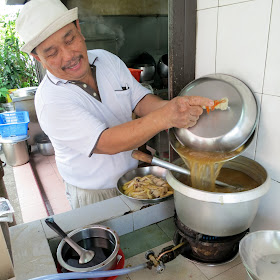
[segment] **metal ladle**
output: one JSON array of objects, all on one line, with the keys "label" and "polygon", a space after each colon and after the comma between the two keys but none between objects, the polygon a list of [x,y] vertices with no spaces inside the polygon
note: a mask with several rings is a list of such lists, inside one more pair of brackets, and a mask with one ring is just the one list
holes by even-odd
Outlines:
[{"label": "metal ladle", "polygon": [[[131,156],[135,159],[157,166],[160,166],[166,168],[166,169],[175,171],[182,174],[189,175],[190,175],[190,171],[187,169],[183,168],[179,166],[168,162],[157,158],[142,152],[138,150],[134,150]],[[236,186],[230,185],[226,183],[217,180],[216,179],[215,184],[222,187],[230,188],[234,188],[236,190],[241,190],[243,189],[240,185]]]},{"label": "metal ladle", "polygon": [[66,243],[67,243],[77,252],[80,257],[79,260],[79,264],[83,264],[87,263],[91,261],[95,255],[95,254],[93,251],[89,250],[87,250],[81,247],[74,241],[69,237],[67,235],[59,226],[55,223],[53,218],[49,218],[45,219],[46,224],[60,236],[64,239]]}]

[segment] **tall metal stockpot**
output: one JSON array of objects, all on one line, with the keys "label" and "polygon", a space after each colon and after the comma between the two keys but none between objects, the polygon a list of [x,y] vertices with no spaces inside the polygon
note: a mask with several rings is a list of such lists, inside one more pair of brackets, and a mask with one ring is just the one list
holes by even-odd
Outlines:
[{"label": "tall metal stockpot", "polygon": [[[166,178],[168,182],[174,189],[174,199],[176,212],[181,222],[191,229],[204,234],[214,236],[231,236],[242,232],[248,229],[251,225],[256,215],[261,197],[266,194],[270,187],[270,178],[266,170],[257,162],[243,156],[239,156],[225,163],[223,167],[228,168],[242,172],[254,179],[260,185],[254,189],[242,192],[228,193],[218,193],[203,191],[187,186],[178,180],[180,174],[170,171],[167,174]],[[174,163],[180,166],[184,165],[182,159],[177,159]]]}]

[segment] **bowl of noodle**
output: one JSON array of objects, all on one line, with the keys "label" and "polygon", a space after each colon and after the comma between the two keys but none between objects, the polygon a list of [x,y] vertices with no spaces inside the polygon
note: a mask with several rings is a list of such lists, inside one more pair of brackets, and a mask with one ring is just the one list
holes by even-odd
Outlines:
[{"label": "bowl of noodle", "polygon": [[149,166],[137,168],[126,173],[119,179],[117,185],[117,189],[119,193],[125,196],[130,199],[147,203],[158,203],[167,199],[173,196],[173,190],[166,180],[166,175],[168,170],[164,168],[156,166]]}]

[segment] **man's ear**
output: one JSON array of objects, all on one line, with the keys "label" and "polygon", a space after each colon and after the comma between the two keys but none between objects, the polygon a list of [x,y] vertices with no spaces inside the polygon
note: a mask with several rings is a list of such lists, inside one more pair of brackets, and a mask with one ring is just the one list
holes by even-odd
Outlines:
[{"label": "man's ear", "polygon": [[77,18],[76,22],[76,26],[79,32],[82,36],[85,41],[85,38],[82,33],[81,30],[79,23],[79,21]]},{"label": "man's ear", "polygon": [[32,55],[38,62],[42,62],[41,61],[38,55],[31,53],[29,54]]},{"label": "man's ear", "polygon": [[76,26],[77,28],[81,33],[81,29],[79,23],[79,19],[76,20]]}]

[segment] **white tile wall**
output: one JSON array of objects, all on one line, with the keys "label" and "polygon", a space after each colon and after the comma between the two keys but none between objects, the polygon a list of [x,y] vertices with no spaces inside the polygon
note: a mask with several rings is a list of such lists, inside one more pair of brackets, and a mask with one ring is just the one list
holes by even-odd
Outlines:
[{"label": "white tile wall", "polygon": [[[258,138],[254,140],[244,155],[254,159],[264,166],[273,180],[270,191],[261,201],[259,210],[253,225],[253,229],[280,229],[280,206],[279,202],[280,192],[280,141],[280,70],[280,38],[279,34],[280,18],[280,0],[254,0],[250,1],[232,0],[219,0],[218,8],[199,10],[197,19],[198,23],[196,65],[196,77],[198,78],[211,72],[223,73],[235,76],[246,83],[256,95],[261,108],[258,132]],[[206,4],[198,1],[198,4]]]},{"label": "white tile wall", "polygon": [[123,195],[120,196],[120,197],[125,204],[129,207],[131,211],[137,211],[141,209],[141,208],[146,206],[150,204],[139,201],[128,198]]},{"label": "white tile wall", "polygon": [[[114,197],[114,198],[102,201],[98,203],[91,204],[84,207],[75,209],[71,211],[60,214],[54,215],[53,217],[56,223],[67,233],[76,229],[89,225],[93,224],[97,224],[102,221],[110,220],[123,215],[125,213],[130,211],[129,207],[122,201],[120,197]],[[45,232],[48,239],[55,237],[57,234],[53,230],[48,227],[43,219],[41,221]],[[114,209],[114,211],[111,210]]]},{"label": "white tile wall", "polygon": [[134,230],[136,230],[161,221],[174,216],[174,201],[175,200],[171,199],[160,203],[133,213],[134,226]]},{"label": "white tile wall", "polygon": [[[252,159],[255,159],[256,147],[257,139],[258,135],[259,121],[258,119],[258,124],[256,129],[254,138],[249,146],[242,155]],[[258,105],[259,109],[261,108],[261,104],[262,94],[260,94],[256,93],[255,95]],[[260,115],[259,118],[260,120]]]},{"label": "white tile wall", "polygon": [[280,205],[279,201],[280,195],[280,183],[273,180],[271,182],[271,187],[267,194],[261,199],[258,211],[252,225],[250,229],[251,231],[266,230],[280,230]]},{"label": "white tile wall", "polygon": [[279,29],[280,23],[280,0],[273,0],[273,7],[269,37],[268,48],[267,60],[265,73],[264,88],[264,94],[271,94],[280,96],[280,66],[279,68],[280,62],[280,53],[279,49],[280,43]]},{"label": "white tile wall", "polygon": [[257,144],[256,156],[256,160],[262,164],[266,168],[270,175],[272,179],[275,179],[276,181],[280,181],[280,135],[279,114],[280,98],[276,96],[263,95],[262,102],[260,123],[259,128],[259,132]]},{"label": "white tile wall", "polygon": [[196,54],[196,78],[206,75],[215,73],[216,46],[217,22],[218,8],[214,8],[212,9],[202,10],[197,12],[197,23]]},{"label": "white tile wall", "polygon": [[216,7],[218,6],[218,0],[197,0],[197,10],[204,9],[206,9]]},{"label": "white tile wall", "polygon": [[222,6],[234,4],[245,2],[252,1],[257,1],[255,0],[219,0],[219,6]]},{"label": "white tile wall", "polygon": [[110,220],[101,223],[102,225],[107,226],[113,230],[117,232],[118,236],[120,236],[129,233],[133,231],[133,216],[132,214],[128,214],[123,216]]},{"label": "white tile wall", "polygon": [[257,0],[255,1],[243,2],[237,5],[224,6],[219,8],[217,46],[216,72],[230,74],[242,80],[255,92],[261,93],[263,85],[264,71],[267,47],[269,24],[270,20],[271,0]]}]

